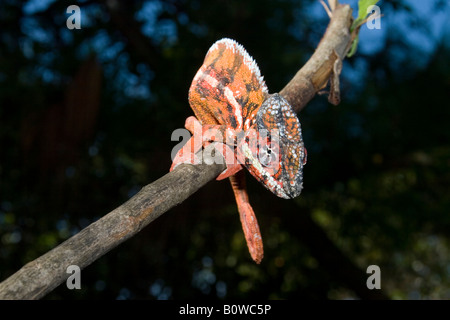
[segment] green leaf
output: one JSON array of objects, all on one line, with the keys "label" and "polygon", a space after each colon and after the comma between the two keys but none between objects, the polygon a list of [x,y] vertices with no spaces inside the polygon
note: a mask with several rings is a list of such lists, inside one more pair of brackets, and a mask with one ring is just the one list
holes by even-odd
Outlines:
[{"label": "green leaf", "polygon": [[358,5],[358,19],[364,20],[368,13],[367,12],[368,8],[376,4],[379,0],[359,0]]},{"label": "green leaf", "polygon": [[[358,16],[353,23],[350,29],[350,32],[353,32],[354,29],[360,26],[365,19],[369,13],[367,12],[370,7],[378,3],[379,0],[359,0],[358,5]],[[347,57],[351,57],[352,56],[356,53],[357,47],[359,40],[359,36],[356,36],[355,40],[353,42],[350,50],[348,54],[347,53]]]},{"label": "green leaf", "polygon": [[359,0],[358,5],[358,16],[355,20],[352,25],[351,30],[352,31],[361,24],[362,21],[367,17],[368,13],[368,9],[373,5],[377,4],[379,0]]}]

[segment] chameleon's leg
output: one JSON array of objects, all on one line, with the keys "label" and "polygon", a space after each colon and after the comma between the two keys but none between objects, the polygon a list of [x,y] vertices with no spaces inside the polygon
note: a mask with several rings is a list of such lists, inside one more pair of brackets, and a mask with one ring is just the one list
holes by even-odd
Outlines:
[{"label": "chameleon's leg", "polygon": [[243,169],[243,166],[237,162],[235,151],[232,147],[224,143],[216,142],[214,141],[209,143],[208,148],[213,147],[216,153],[221,154],[221,158],[216,158],[220,161],[224,160],[227,167],[215,180],[222,180],[232,176]]},{"label": "chameleon's leg", "polygon": [[197,153],[202,147],[202,139],[203,129],[201,124],[195,117],[191,116],[186,119],[185,124],[185,128],[189,130],[193,135],[188,141],[178,152],[174,158],[171,166],[170,171],[174,170],[179,164],[187,163],[190,164],[200,164],[202,161],[201,155],[197,155]]},{"label": "chameleon's leg", "polygon": [[[236,143],[236,138],[237,132],[233,129],[226,126],[220,125],[213,126],[217,135],[219,136],[219,139],[216,137],[209,140],[214,147],[215,151],[221,154],[228,168],[222,172],[215,180],[221,180],[230,177],[234,175],[239,171],[243,169],[242,162],[239,161],[236,154],[237,150],[235,147]],[[207,139],[209,135],[204,133]]]},{"label": "chameleon's leg", "polygon": [[251,256],[254,261],[259,264],[262,260],[264,255],[262,238],[255,214],[249,202],[245,180],[245,171],[239,171],[235,175],[230,177],[230,181],[232,186],[237,204],[241,222],[248,248]]},{"label": "chameleon's leg", "polygon": [[226,134],[228,134],[227,127],[223,125],[202,125],[195,117],[191,116],[186,119],[185,124],[185,128],[189,130],[193,135],[177,154],[174,158],[170,171],[180,164],[185,163],[194,164],[198,164],[202,162],[201,155],[196,154],[201,148],[202,146],[206,147],[210,145],[219,153],[226,162],[227,168],[215,179],[220,180],[230,177],[243,168],[241,165],[237,163],[236,156],[233,148],[225,143],[226,139]]}]

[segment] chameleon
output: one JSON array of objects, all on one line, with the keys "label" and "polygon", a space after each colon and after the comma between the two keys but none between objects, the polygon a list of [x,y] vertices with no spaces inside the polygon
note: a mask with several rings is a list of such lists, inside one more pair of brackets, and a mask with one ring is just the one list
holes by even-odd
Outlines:
[{"label": "chameleon", "polygon": [[[218,181],[229,177],[236,201],[244,234],[251,257],[258,264],[262,261],[264,254],[262,238],[257,220],[249,201],[246,185],[244,167],[265,187],[279,197],[287,199],[295,198],[301,193],[303,186],[303,167],[306,163],[307,153],[302,137],[300,122],[291,105],[278,93],[270,94],[256,62],[238,42],[228,38],[224,38],[214,43],[208,51],[202,65],[194,77],[188,94],[189,104],[195,115],[186,119],[185,126],[193,135],[189,141],[178,152],[174,158],[170,171],[174,170],[176,166],[182,163],[199,163],[197,151],[210,145],[226,159],[227,168],[216,178]],[[231,153],[233,161],[229,161]]]}]

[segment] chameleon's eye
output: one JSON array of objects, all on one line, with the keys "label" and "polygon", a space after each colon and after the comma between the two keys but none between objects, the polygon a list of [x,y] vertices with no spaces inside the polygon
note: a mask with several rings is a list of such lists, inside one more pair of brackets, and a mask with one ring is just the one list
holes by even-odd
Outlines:
[{"label": "chameleon's eye", "polygon": [[258,158],[259,156],[259,162],[265,167],[274,167],[278,165],[278,153],[275,147],[272,149],[270,144],[263,144],[259,149],[259,153]]}]

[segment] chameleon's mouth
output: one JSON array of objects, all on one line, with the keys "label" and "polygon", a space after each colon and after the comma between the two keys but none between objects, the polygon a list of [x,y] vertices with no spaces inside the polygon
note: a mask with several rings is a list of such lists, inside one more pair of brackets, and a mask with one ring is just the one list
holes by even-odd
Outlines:
[{"label": "chameleon's mouth", "polygon": [[251,148],[247,143],[242,143],[241,149],[245,158],[245,165],[252,175],[256,177],[266,188],[279,197],[287,199],[291,199],[299,196],[303,187],[303,181],[302,174],[303,162],[299,162],[299,167],[286,166],[287,160],[285,154],[281,153],[281,160],[277,158],[278,161],[272,161],[272,165],[264,165],[263,162],[256,158],[254,153],[252,153]]}]

